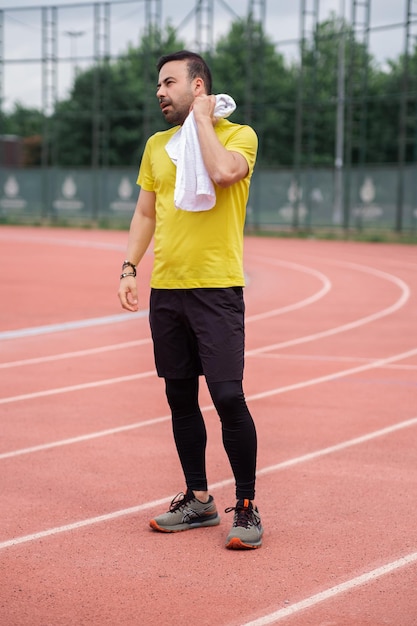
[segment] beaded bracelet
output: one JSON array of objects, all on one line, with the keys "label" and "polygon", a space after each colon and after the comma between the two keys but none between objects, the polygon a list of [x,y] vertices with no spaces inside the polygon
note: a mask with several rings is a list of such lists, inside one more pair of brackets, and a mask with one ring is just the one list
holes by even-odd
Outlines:
[{"label": "beaded bracelet", "polygon": [[132,268],[133,272],[133,274],[126,274],[136,276],[136,267],[134,264],[127,260],[125,260],[122,265],[122,272],[128,267]]}]

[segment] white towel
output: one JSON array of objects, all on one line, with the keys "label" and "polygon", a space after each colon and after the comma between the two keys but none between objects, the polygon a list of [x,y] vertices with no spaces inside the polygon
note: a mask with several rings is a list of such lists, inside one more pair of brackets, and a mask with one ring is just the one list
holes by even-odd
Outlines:
[{"label": "white towel", "polygon": [[[187,211],[203,211],[211,209],[215,204],[215,193],[214,186],[209,176],[203,161],[198,136],[197,128],[193,111],[191,111],[180,130],[170,139],[166,146],[166,150],[171,159],[177,167],[174,201],[176,207]],[[225,94],[217,94],[214,112],[214,118],[226,118],[237,108],[233,98]]]}]

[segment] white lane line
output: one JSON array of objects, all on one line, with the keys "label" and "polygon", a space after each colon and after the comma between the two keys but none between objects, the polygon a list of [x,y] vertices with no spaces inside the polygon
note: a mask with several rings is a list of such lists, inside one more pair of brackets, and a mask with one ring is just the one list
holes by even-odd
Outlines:
[{"label": "white lane line", "polygon": [[[336,356],[321,354],[308,354],[304,355],[300,354],[281,354],[283,353],[275,354],[260,353],[260,359],[299,361],[327,362],[334,363],[361,363],[359,362],[370,363],[375,361],[377,357],[342,356]],[[399,365],[387,365],[386,369],[394,369],[408,370],[412,371],[417,369],[417,365],[407,365],[401,364]],[[259,355],[250,355],[255,358]]]},{"label": "white lane line", "polygon": [[[406,359],[417,354],[417,348],[385,358],[378,359],[368,363],[344,370],[320,377],[292,384],[284,387],[272,389],[249,396],[248,399],[253,400],[263,398],[333,380],[341,377],[350,375],[386,365],[394,361]],[[155,371],[151,370],[140,373],[108,379],[86,383],[51,389],[8,397],[0,398],[0,405],[29,400],[55,395],[116,384],[122,383],[149,377],[155,376]],[[256,349],[254,354],[259,354],[260,349]],[[247,354],[249,356],[254,352],[250,350]],[[267,350],[268,346],[262,349]]]},{"label": "white lane line", "polygon": [[[98,354],[119,350],[129,349],[152,343],[151,337],[117,344],[111,344],[94,348],[85,349],[77,351],[45,356],[0,363],[0,369],[7,369],[17,367],[35,365],[63,360],[73,358],[78,358]],[[259,354],[261,358],[280,360],[308,361],[337,362],[365,362],[367,363],[375,361],[376,357],[340,356],[335,356],[328,354],[310,354],[306,355],[298,354],[267,354],[265,351]],[[387,368],[396,369],[413,370],[417,368],[417,365],[392,365]],[[258,357],[257,354],[250,354],[246,353],[246,356]]]},{"label": "white lane line", "polygon": [[[27,535],[0,542],[0,549],[2,549],[43,538],[49,537],[53,535],[78,529],[84,527],[107,521],[111,521],[122,516],[131,515],[164,504],[172,498],[172,494],[163,498],[132,507],[90,518]],[[413,418],[367,434],[356,438],[352,439],[291,459],[287,460],[275,465],[263,468],[257,472],[258,476],[269,474],[280,470],[334,453],[395,432],[404,429],[417,425],[417,417]],[[234,483],[234,479],[230,478],[210,485],[210,490],[215,490],[223,488]]]},{"label": "white lane line", "polygon": [[[306,342],[311,341],[341,332],[381,318],[397,310],[406,302],[410,294],[408,287],[404,283],[404,289],[400,298],[393,305],[374,314],[347,324],[310,335],[275,344],[271,344],[244,352],[247,357]],[[151,375],[150,371],[144,373],[125,377],[121,377],[88,383],[24,394],[0,399],[0,405],[8,403],[53,395],[62,393],[124,382]],[[387,360],[381,359],[371,364],[371,367],[378,367],[380,362],[382,364]],[[356,371],[355,367],[352,371]]]},{"label": "white lane line", "polygon": [[54,535],[75,530],[103,522],[111,521],[121,517],[138,513],[157,506],[167,505],[167,501],[172,500],[172,495],[164,498],[133,507],[128,508],[75,522],[35,533],[0,542],[0,550],[10,547],[44,538],[50,537]]},{"label": "white lane line", "polygon": [[153,376],[155,376],[155,370],[150,370],[137,374],[129,375],[96,381],[89,383],[84,383],[58,388],[56,388],[25,394],[0,399],[0,405],[15,402],[35,399],[42,397],[46,397],[59,394],[83,390],[127,382]]},{"label": "white lane line", "polygon": [[[93,326],[102,326],[108,324],[115,324],[139,318],[147,317],[149,313],[148,309],[132,314],[122,313],[105,317],[99,317],[56,324],[51,324],[44,326],[37,326],[30,328],[24,328],[13,330],[8,330],[0,332],[0,341],[6,339],[19,339],[23,337],[29,337],[70,330],[76,330],[80,328],[89,328]],[[314,294],[305,299],[290,305],[246,317],[246,323],[248,323],[294,311],[320,300],[331,288],[331,283],[325,275],[308,267],[282,261],[280,265],[297,269],[297,270],[317,277],[324,285]],[[27,362],[23,361],[18,361],[0,364],[0,368],[13,367],[35,363],[40,363],[45,361],[34,361],[28,358]],[[79,356],[79,353],[73,352],[72,356]],[[71,353],[68,353],[64,358],[70,358]],[[48,357],[42,357],[46,360]]]},{"label": "white lane line", "polygon": [[[417,354],[417,348],[410,351],[382,359],[352,368],[317,378],[261,392],[247,396],[246,398],[249,402],[299,389],[334,380],[339,378],[379,367]],[[111,435],[143,427],[161,423],[170,419],[169,415],[148,420],[93,433],[72,438],[39,445],[3,453],[0,454],[0,460],[15,457],[26,454],[80,442]],[[206,412],[214,409],[213,404],[201,407],[202,411]],[[151,374],[154,372],[148,372],[144,374]]]},{"label": "white lane line", "polygon": [[27,337],[60,332],[103,325],[127,322],[127,321],[145,317],[149,314],[147,310],[136,313],[124,313],[108,316],[78,320],[48,325],[5,331],[0,331],[0,341]]},{"label": "white lane line", "polygon": [[417,348],[415,348],[410,350],[390,357],[378,359],[375,361],[337,372],[327,375],[296,383],[291,384],[281,388],[269,390],[257,393],[249,397],[252,400],[256,400],[268,397],[282,393],[295,390],[322,383],[331,381],[343,377],[366,371],[372,369],[382,367],[390,363],[400,360],[406,359],[411,357],[417,355]]},{"label": "white lane line", "polygon": [[394,561],[387,563],[380,567],[318,593],[296,603],[280,609],[274,612],[249,622],[244,623],[240,626],[266,626],[277,622],[286,617],[293,615],[336,596],[376,580],[381,577],[417,562],[417,551],[406,555]]},{"label": "white lane line", "polygon": [[[411,292],[407,284],[396,277],[365,266],[358,266],[361,270],[376,274],[395,282],[402,291],[400,298],[391,306],[366,317],[358,319],[350,323],[328,329],[324,331],[278,343],[265,346],[245,352],[247,356],[252,356],[274,350],[304,343],[350,330],[379,319],[395,312],[405,304],[409,297]],[[329,291],[331,283],[321,272],[310,271],[323,281],[323,287],[309,298],[290,305],[259,314],[255,314],[246,318],[247,323],[274,316],[306,306],[316,301]],[[67,353],[62,357],[60,355],[41,357],[37,360],[30,359],[0,364],[0,368],[14,367],[39,363],[61,358],[69,358],[94,354],[96,350],[106,352],[106,347],[89,350]],[[123,343],[110,345],[108,350],[124,349],[128,344]],[[288,265],[281,261],[268,260],[271,264]],[[121,314],[121,321],[129,314]],[[23,331],[30,331],[35,329],[23,329]],[[42,330],[49,327],[38,327]],[[149,312],[142,312],[144,316]],[[96,318],[100,320],[109,318]],[[130,344],[135,346],[135,341]],[[304,266],[296,266],[301,269]],[[92,320],[86,320],[87,324]],[[294,265],[289,262],[289,266]],[[138,314],[133,314],[135,318]]]},{"label": "white lane line", "polygon": [[386,308],[369,315],[346,324],[309,335],[274,344],[269,345],[247,351],[246,355],[249,356],[304,343],[327,337],[343,332],[357,328],[380,319],[396,312],[406,304],[411,294],[411,290],[407,284],[396,276],[364,266],[357,266],[354,264],[348,264],[359,268],[370,273],[384,278],[392,282],[398,286],[401,292],[400,296],[393,304]]},{"label": "white lane line", "polygon": [[65,237],[33,236],[29,234],[24,234],[4,233],[0,232],[0,240],[13,241],[19,242],[38,243],[50,245],[54,245],[72,247],[83,247],[99,249],[105,249],[125,251],[126,247],[120,244],[109,242],[97,241],[90,239],[70,239],[66,233]]},{"label": "white lane line", "polygon": [[[348,375],[368,369],[381,366],[400,359],[414,354],[414,351],[400,355],[372,362],[366,365],[336,373],[332,375],[318,378],[307,381],[257,394],[248,398],[253,400],[319,383],[325,382],[343,376]],[[120,377],[96,382],[49,390],[0,399],[0,404],[5,404],[11,402],[30,399],[72,391],[129,381],[144,377],[151,376],[155,372],[146,372],[142,374],[138,374],[126,377]],[[67,445],[67,442],[72,443],[87,439],[113,434],[121,431],[118,429],[113,429],[74,438],[50,444],[43,444],[49,447],[54,447],[60,445]],[[282,344],[274,344],[272,347],[268,346],[252,351],[245,353],[249,356],[277,348],[277,346],[290,345],[300,343],[302,339],[311,341],[314,335],[310,335],[305,338],[298,338]],[[0,459],[29,452],[42,450],[42,445],[24,449],[23,452],[17,451],[0,455]],[[408,299],[410,293],[406,284],[400,281],[399,286],[404,286],[402,297],[390,309],[398,307],[400,302]],[[126,427],[120,427],[121,430],[141,427],[142,423],[137,423]],[[380,316],[387,313],[387,309],[374,315]],[[333,334],[337,329],[329,329],[326,333]],[[359,325],[362,320],[357,320],[354,324]],[[389,276],[395,281],[400,280],[395,277]],[[317,333],[316,336],[322,336],[323,333]],[[152,420],[147,420],[147,424],[152,423]],[[345,329],[346,325],[337,328]],[[386,273],[382,271],[382,275],[385,277]],[[160,417],[155,419],[160,422]],[[379,274],[381,274],[378,270],[375,271]],[[369,319],[369,317],[362,319]]]},{"label": "white lane line", "polygon": [[[0,369],[32,365],[72,358],[77,358],[105,352],[133,347],[151,342],[150,338],[141,340],[112,344],[105,346],[77,351],[26,359],[0,363]],[[306,299],[290,305],[251,316],[247,316],[246,323],[278,315],[306,306],[319,299],[323,293],[327,293],[328,289],[326,286],[312,296]],[[17,331],[4,331],[7,333],[15,333],[17,337],[22,333],[30,335],[45,334],[49,331],[50,326],[37,327],[24,329]],[[121,314],[120,319],[117,315],[117,321],[122,321],[128,319],[135,319],[148,315],[148,311],[144,311],[142,315],[134,314],[132,316]],[[67,330],[73,328],[73,322],[69,322],[61,325],[53,325],[54,329],[59,330]],[[94,325],[94,320],[88,319],[83,321],[85,323],[85,327]],[[113,322],[108,322],[109,318],[97,318],[100,324],[111,323]]]},{"label": "white lane line", "polygon": [[341,451],[354,446],[359,445],[377,438],[392,434],[397,431],[407,428],[417,426],[417,416],[410,419],[378,430],[328,447],[302,455],[293,459],[288,460],[262,469],[257,472],[257,476],[269,474],[281,470],[286,469],[295,465],[313,460],[326,455]]},{"label": "white lane line", "polygon": [[276,260],[273,261],[268,258],[264,258],[263,260],[269,263],[271,260],[273,265],[277,265],[306,273],[318,278],[322,285],[321,289],[312,295],[298,302],[262,313],[250,315],[246,319],[246,323],[257,321],[271,317],[281,315],[307,306],[316,302],[325,296],[332,289],[332,284],[328,277],[322,273],[309,267],[289,262]]},{"label": "white lane line", "polygon": [[[171,420],[171,415],[166,415],[146,420],[108,429],[74,437],[42,444],[8,452],[0,453],[0,460],[6,459],[47,450],[65,446],[84,442],[98,438],[109,436],[148,426],[152,426]],[[208,407],[202,407],[202,410],[210,410],[214,408],[212,405]]]},{"label": "white lane line", "polygon": [[116,344],[111,344],[104,346],[69,352],[45,356],[0,363],[0,369],[6,369],[14,367],[33,365],[37,365],[48,362],[52,362],[72,358],[76,358],[114,351],[115,350],[121,350],[139,346],[151,343],[151,338],[146,338],[144,339]]}]

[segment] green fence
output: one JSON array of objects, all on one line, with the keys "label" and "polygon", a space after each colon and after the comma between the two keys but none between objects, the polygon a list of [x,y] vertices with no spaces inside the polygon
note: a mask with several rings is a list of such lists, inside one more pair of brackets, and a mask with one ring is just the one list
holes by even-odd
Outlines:
[{"label": "green fence", "polygon": [[[343,198],[336,202],[335,172],[331,169],[302,170],[295,177],[293,169],[272,170],[257,168],[253,178],[248,206],[247,226],[253,229],[292,227],[311,229],[327,227],[338,228],[401,230],[409,231],[417,228],[417,166],[408,166],[400,173],[397,167],[378,167],[352,170],[344,173]],[[4,223],[47,221],[61,223],[106,223],[109,227],[128,225],[135,207],[138,190],[136,183],[137,170],[132,168],[120,169],[2,169],[0,171],[0,219]],[[399,188],[401,188],[401,204],[399,204]],[[336,211],[335,206],[343,207]]]},{"label": "green fence", "polygon": [[[417,225],[417,166],[409,166],[400,174],[397,167],[384,167],[361,169],[353,169],[349,172],[345,172],[343,179],[343,196],[336,202],[335,170],[329,169],[302,170],[296,178],[292,170],[259,170],[254,177],[248,209],[248,217],[247,224],[256,228],[281,227],[295,227],[309,229],[328,227],[342,228],[398,230],[399,224],[401,230],[414,230]],[[401,205],[398,200],[400,185],[403,191]],[[336,205],[342,208],[336,210]]]}]

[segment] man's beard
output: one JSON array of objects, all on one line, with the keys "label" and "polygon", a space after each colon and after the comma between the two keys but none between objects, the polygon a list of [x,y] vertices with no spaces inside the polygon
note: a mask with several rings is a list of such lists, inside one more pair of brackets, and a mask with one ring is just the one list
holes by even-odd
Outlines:
[{"label": "man's beard", "polygon": [[188,110],[186,115],[185,116],[183,112],[180,111],[172,110],[168,112],[164,116],[167,122],[172,125],[182,125],[186,118],[188,114]]},{"label": "man's beard", "polygon": [[[170,108],[166,111],[162,110],[162,114],[167,122],[172,125],[182,125],[187,117],[189,113],[191,104],[187,103],[179,106],[180,107],[175,109],[171,101],[166,102]],[[164,103],[164,100],[161,101]]]}]

